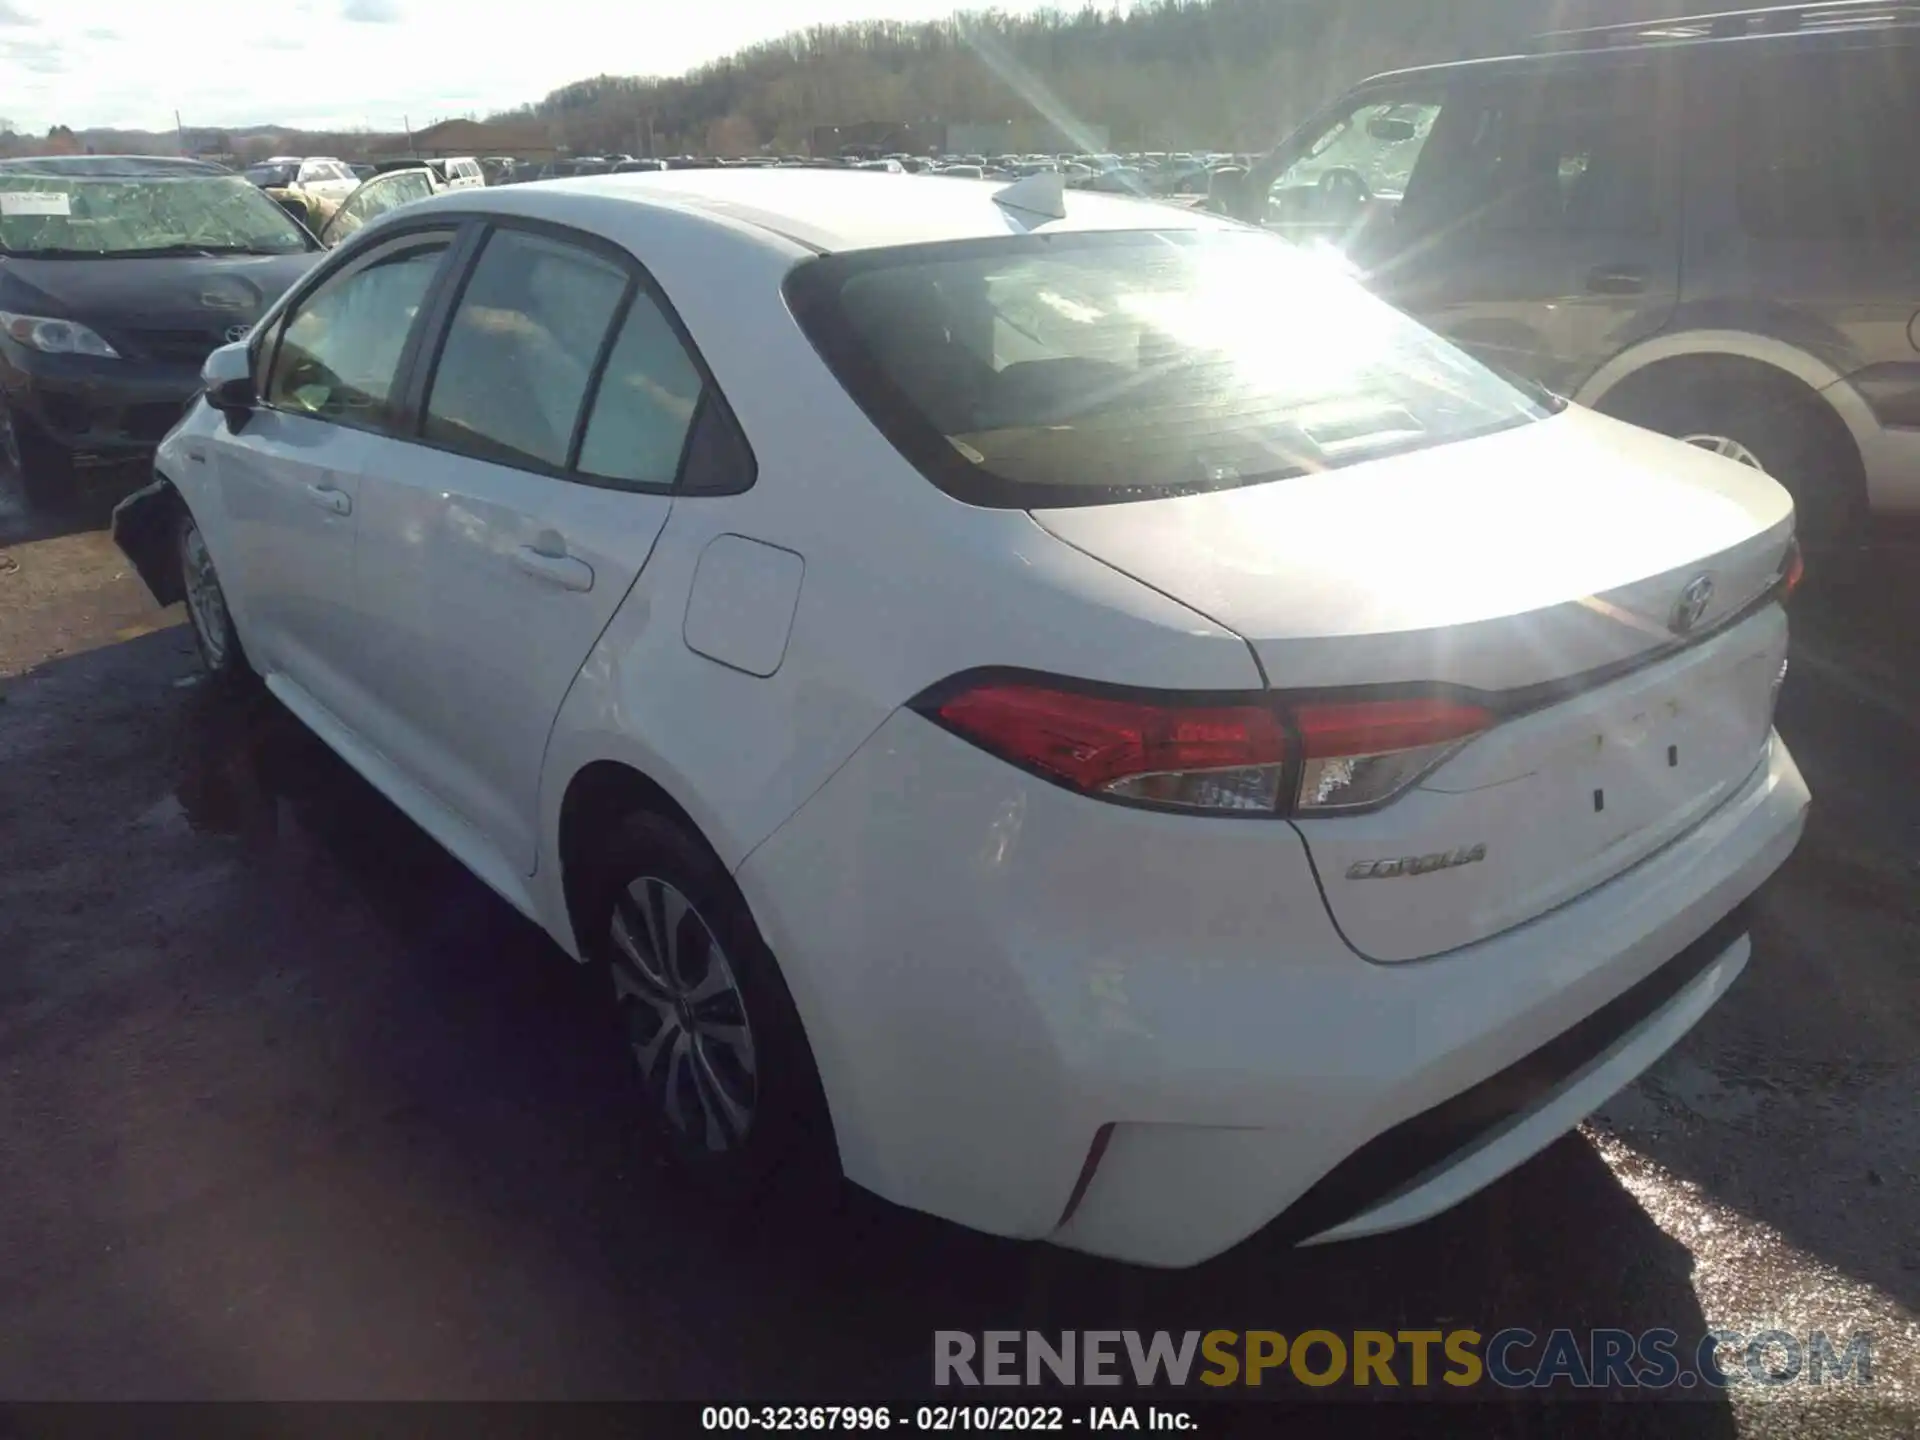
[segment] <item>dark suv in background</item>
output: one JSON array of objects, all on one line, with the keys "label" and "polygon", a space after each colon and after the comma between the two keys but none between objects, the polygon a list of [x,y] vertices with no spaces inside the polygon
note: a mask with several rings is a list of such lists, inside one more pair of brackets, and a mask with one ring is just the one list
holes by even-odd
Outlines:
[{"label": "dark suv in background", "polygon": [[1232,208],[1291,237],[1339,245],[1381,293],[1489,362],[1570,398],[1759,466],[1794,492],[1805,534],[1842,535],[1872,512],[1920,512],[1920,5],[1846,0],[1561,32],[1539,37],[1528,54],[1391,73],[1364,82],[1303,127],[1256,167]]}]

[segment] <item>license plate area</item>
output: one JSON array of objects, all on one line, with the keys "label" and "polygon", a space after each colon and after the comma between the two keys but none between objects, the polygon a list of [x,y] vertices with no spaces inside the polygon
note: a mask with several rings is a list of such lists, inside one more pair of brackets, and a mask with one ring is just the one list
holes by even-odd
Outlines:
[{"label": "license plate area", "polygon": [[[1401,960],[1439,953],[1501,932],[1597,887],[1679,837],[1736,793],[1764,757],[1772,719],[1774,685],[1787,647],[1785,617],[1775,609],[1653,666],[1540,710],[1515,717],[1476,739],[1408,794],[1373,814],[1294,822],[1307,841],[1330,906],[1354,948],[1376,960]],[[1378,861],[1439,855],[1473,855],[1472,863],[1381,870]]]},{"label": "license plate area", "polygon": [[1556,816],[1571,820],[1584,813],[1614,830],[1685,801],[1686,796],[1745,776],[1771,727],[1775,684],[1785,655],[1785,621],[1762,616],[1727,635],[1603,687],[1507,722],[1476,742],[1430,777],[1422,787],[1439,793],[1464,795],[1529,778],[1555,792],[1549,804]]}]

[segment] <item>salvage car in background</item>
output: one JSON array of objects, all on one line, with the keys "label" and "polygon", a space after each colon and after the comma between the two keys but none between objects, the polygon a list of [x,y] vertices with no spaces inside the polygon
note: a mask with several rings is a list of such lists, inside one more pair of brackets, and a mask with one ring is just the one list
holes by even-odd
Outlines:
[{"label": "salvage car in background", "polygon": [[155,484],[115,512],[115,536],[160,600],[184,598],[207,669],[228,684],[254,677],[479,877],[609,979],[663,1151],[715,1186],[750,1190],[780,1175],[841,1173],[891,1199],[987,1230],[1165,1266],[1197,1263],[1274,1221],[1291,1241],[1373,1234],[1438,1214],[1549,1144],[1663,1053],[1737,980],[1751,951],[1740,905],[1795,848],[1809,794],[1772,725],[1798,565],[1789,495],[1758,471],[1513,385],[1300,248],[1196,210],[1074,191],[1041,174],[1008,187],[739,167],[444,194],[359,233],[205,371],[206,394],[158,453]]},{"label": "salvage car in background", "polygon": [[32,504],[57,507],[86,482],[144,482],[153,449],[200,387],[199,367],[211,351],[236,339],[320,257],[317,242],[249,181],[218,166],[185,159],[87,156],[0,160],[0,464],[16,472]]},{"label": "salvage car in background", "polygon": [[244,176],[280,203],[311,229],[317,230],[362,181],[357,173],[343,162],[331,157],[276,157],[247,167]]},{"label": "salvage car in background", "polygon": [[431,197],[444,188],[433,171],[423,165],[410,168],[387,170],[366,181],[348,197],[320,230],[319,239],[327,249],[338,245],[375,218],[401,206]]}]

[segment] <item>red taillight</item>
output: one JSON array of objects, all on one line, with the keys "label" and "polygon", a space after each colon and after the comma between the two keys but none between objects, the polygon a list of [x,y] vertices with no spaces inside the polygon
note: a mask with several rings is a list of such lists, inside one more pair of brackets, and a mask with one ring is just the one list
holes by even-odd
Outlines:
[{"label": "red taillight", "polygon": [[1290,710],[1302,743],[1303,761],[1296,797],[1298,814],[1331,813],[1371,808],[1400,793],[1427,773],[1462,741],[1494,725],[1496,716],[1482,707],[1436,696],[1332,702],[1305,701]]},{"label": "red taillight", "polygon": [[1790,541],[1781,577],[1782,601],[1790,599],[1800,585],[1804,577],[1805,567],[1802,549],[1797,537]]},{"label": "red taillight", "polygon": [[1289,740],[1276,714],[1261,705],[1186,705],[1104,697],[1018,683],[989,683],[962,691],[934,707],[934,713],[949,727],[1004,758],[1051,775],[1083,791],[1188,808],[1272,811],[1278,798],[1280,772],[1289,758]]},{"label": "red taillight", "polygon": [[1488,728],[1493,718],[1485,708],[1438,698],[1409,698],[1342,702],[1306,702],[1290,708],[1308,758],[1346,757],[1420,748],[1454,741]]},{"label": "red taillight", "polygon": [[923,708],[948,728],[997,755],[1091,795],[1196,811],[1274,814],[1327,812],[1376,806],[1414,782],[1459,742],[1495,723],[1491,713],[1479,707],[1436,698],[1285,702],[1282,697],[1219,703],[1112,697],[1011,680],[993,680],[960,690]]}]

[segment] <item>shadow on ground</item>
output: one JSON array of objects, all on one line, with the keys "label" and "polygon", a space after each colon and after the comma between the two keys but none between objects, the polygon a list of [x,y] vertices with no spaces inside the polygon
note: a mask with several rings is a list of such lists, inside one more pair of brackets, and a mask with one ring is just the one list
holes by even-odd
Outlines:
[{"label": "shadow on ground", "polygon": [[[1299,1252],[1255,1240],[1199,1270],[1155,1273],[972,1234],[852,1192],[807,1209],[717,1210],[653,1164],[599,988],[271,702],[177,687],[191,672],[186,635],[175,630],[39,667],[0,711],[0,821],[12,841],[0,859],[0,953],[26,957],[0,985],[0,1184],[1,1394],[80,1395],[871,1398],[926,1391],[935,1329],[1304,1329],[1705,1328],[1686,1249],[1655,1225],[1585,1141],[1572,1137],[1444,1219],[1390,1238]],[[1634,1433],[1732,1434],[1722,1405],[1629,1406]]]}]

